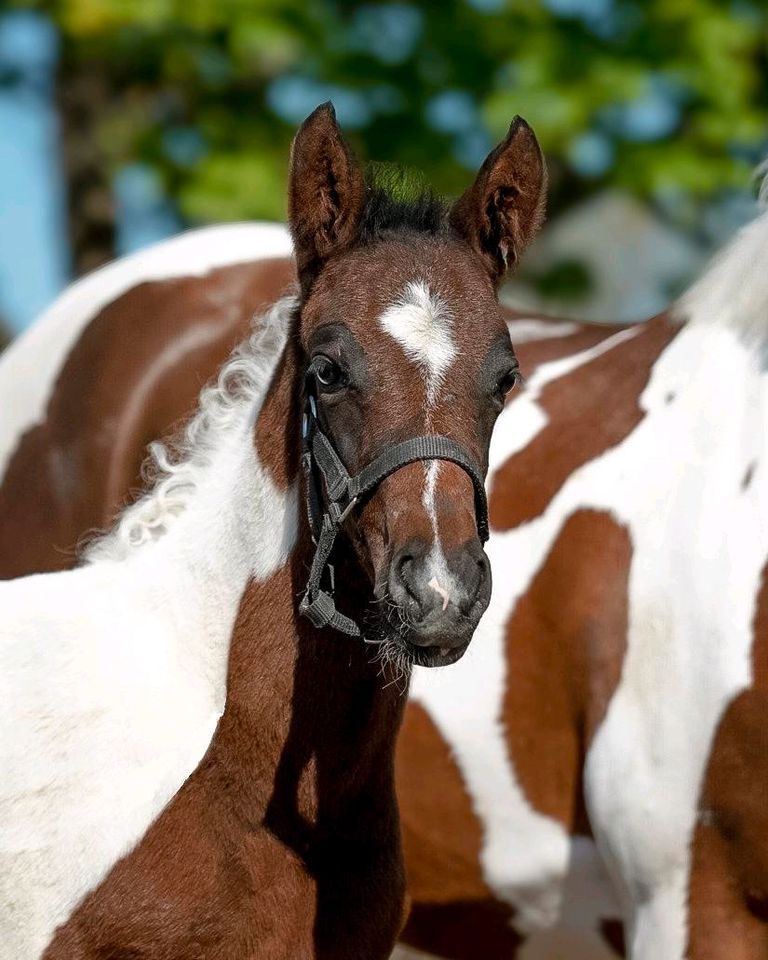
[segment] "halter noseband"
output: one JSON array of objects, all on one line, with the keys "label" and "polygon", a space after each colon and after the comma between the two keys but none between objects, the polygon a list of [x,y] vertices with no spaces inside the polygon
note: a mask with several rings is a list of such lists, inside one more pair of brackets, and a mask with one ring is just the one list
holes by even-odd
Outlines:
[{"label": "halter noseband", "polygon": [[[350,476],[318,420],[316,399],[308,381],[306,393],[307,397],[302,426],[302,463],[307,485],[307,509],[315,550],[306,589],[298,610],[318,628],[329,626],[351,636],[361,636],[361,630],[355,622],[337,611],[333,597],[334,575],[329,559],[338,532],[353,509],[389,475],[414,462],[435,459],[450,461],[463,469],[471,479],[474,489],[477,530],[482,544],[488,540],[488,508],[483,479],[475,463],[462,446],[447,437],[439,435],[418,436],[392,445],[354,476]],[[320,584],[327,566],[329,571],[330,590],[323,589]],[[324,498],[317,474],[322,476],[325,493]]]}]

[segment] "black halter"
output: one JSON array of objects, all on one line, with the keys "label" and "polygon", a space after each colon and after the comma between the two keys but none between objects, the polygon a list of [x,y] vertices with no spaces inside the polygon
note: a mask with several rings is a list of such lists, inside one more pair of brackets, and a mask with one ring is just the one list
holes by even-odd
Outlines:
[{"label": "black halter", "polygon": [[[306,589],[298,610],[318,628],[329,626],[351,636],[361,636],[361,630],[355,622],[337,611],[333,598],[334,574],[329,559],[338,532],[351,511],[387,477],[401,468],[416,461],[438,459],[449,461],[459,466],[468,474],[474,487],[476,520],[480,540],[484,544],[488,538],[488,508],[483,479],[475,463],[462,446],[445,436],[435,435],[420,436],[392,445],[354,476],[349,474],[319,423],[313,385],[308,378],[307,397],[302,428],[302,464],[307,484],[307,509],[315,550]],[[329,571],[329,590],[322,589],[321,583],[326,567]],[[318,482],[322,475],[325,497]]]}]

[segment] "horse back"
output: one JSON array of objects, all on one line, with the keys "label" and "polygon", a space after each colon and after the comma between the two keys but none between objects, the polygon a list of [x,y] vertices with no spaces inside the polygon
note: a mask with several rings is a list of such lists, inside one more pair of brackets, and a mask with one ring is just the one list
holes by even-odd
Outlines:
[{"label": "horse back", "polygon": [[[141,469],[149,442],[168,435],[194,409],[201,387],[214,374],[248,330],[253,316],[277,299],[294,280],[293,261],[270,256],[270,249],[284,250],[288,240],[281,231],[260,257],[236,261],[250,248],[258,255],[259,224],[243,236],[244,225],[215,229],[207,244],[204,229],[193,247],[188,243],[169,265],[146,250],[142,264],[108,283],[109,271],[124,264],[122,260],[74,286],[85,288],[76,299],[68,290],[46,316],[1,359],[0,383],[11,404],[0,441],[0,579],[47,570],[65,569],[75,563],[79,542],[89,531],[104,529],[142,484]],[[40,354],[46,357],[47,384],[35,371]],[[234,263],[226,263],[228,242]],[[2,451],[7,453],[2,473]]]}]

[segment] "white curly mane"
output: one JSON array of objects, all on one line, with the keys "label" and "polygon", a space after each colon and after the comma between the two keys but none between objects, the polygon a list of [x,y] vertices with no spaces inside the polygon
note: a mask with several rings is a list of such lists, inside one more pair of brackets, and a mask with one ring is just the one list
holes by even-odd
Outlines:
[{"label": "white curly mane", "polygon": [[143,472],[154,480],[151,489],[123,511],[112,530],[89,545],[84,554],[86,561],[123,559],[144,545],[158,540],[166,534],[176,518],[183,513],[194,496],[203,475],[211,467],[223,436],[239,427],[246,418],[253,422],[264,398],[274,370],[285,346],[289,325],[298,301],[293,295],[278,300],[266,313],[254,319],[250,336],[238,346],[220,371],[216,380],[201,391],[197,411],[179,436],[169,442],[153,442],[149,448],[149,457]]}]

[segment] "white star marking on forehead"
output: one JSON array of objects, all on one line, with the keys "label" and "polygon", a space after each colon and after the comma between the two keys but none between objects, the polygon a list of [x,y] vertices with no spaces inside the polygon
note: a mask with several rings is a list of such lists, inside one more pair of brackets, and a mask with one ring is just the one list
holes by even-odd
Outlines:
[{"label": "white star marking on forehead", "polygon": [[380,318],[381,327],[400,344],[409,360],[417,364],[425,376],[427,391],[427,403],[432,405],[437,390],[456,356],[457,350],[453,334],[453,320],[449,309],[441,299],[432,293],[424,281],[412,281],[407,286],[401,298],[389,307]]}]

